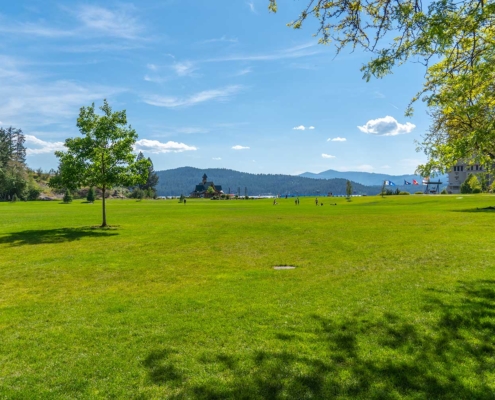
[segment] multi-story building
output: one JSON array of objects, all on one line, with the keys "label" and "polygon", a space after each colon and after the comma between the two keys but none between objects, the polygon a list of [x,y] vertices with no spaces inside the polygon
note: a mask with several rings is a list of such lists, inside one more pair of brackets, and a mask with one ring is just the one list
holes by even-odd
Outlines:
[{"label": "multi-story building", "polygon": [[[485,168],[482,165],[478,164],[469,165],[469,164],[462,162],[458,162],[448,174],[449,180],[447,191],[453,194],[460,194],[460,187],[464,182],[468,178],[469,174],[486,174]],[[491,182],[491,178],[488,174],[487,178],[489,182]]]}]

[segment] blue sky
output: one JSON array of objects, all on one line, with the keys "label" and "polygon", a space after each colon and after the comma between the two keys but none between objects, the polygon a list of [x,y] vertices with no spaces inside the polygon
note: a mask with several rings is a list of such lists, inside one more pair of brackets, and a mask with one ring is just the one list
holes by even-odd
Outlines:
[{"label": "blue sky", "polygon": [[404,111],[410,99],[421,87],[425,70],[421,65],[412,63],[402,66],[383,79],[364,82],[359,68],[370,58],[368,53],[345,51],[336,57],[332,46],[317,45],[315,20],[298,31],[285,26],[304,8],[307,0],[280,2],[278,14],[267,12],[268,0],[217,0],[213,1],[147,0],[132,3],[107,1],[18,0],[14,2],[3,2],[0,13],[0,125],[22,128],[27,137],[28,163],[32,168],[56,169],[57,161],[53,153],[66,138],[78,135],[76,120],[80,107],[95,103],[99,106],[106,97],[113,108],[127,110],[128,121],[139,133],[137,148],[153,159],[156,170],[188,166],[203,168],[228,168],[247,172],[297,174],[307,171],[318,172],[330,169],[376,172],[395,174],[412,173],[424,157],[415,151],[415,143],[428,128],[428,117],[422,104],[417,104],[413,118],[404,118]]}]

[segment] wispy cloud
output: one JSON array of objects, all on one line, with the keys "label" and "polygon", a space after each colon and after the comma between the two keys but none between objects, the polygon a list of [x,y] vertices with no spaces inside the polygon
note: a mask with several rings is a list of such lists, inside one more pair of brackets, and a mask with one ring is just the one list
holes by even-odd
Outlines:
[{"label": "wispy cloud", "polygon": [[135,16],[136,12],[135,8],[131,6],[125,6],[113,10],[99,6],[85,4],[76,9],[75,14],[78,19],[83,23],[85,27],[97,32],[110,36],[128,39],[135,39],[140,37],[144,29]]},{"label": "wispy cloud", "polygon": [[183,143],[173,142],[175,141],[169,141],[165,143],[155,140],[143,139],[139,139],[135,144],[135,151],[139,151],[157,154],[160,153],[166,153],[173,152],[178,153],[186,151],[194,151],[198,149],[196,147],[187,145]]},{"label": "wispy cloud", "polygon": [[327,141],[332,142],[344,142],[348,139],[340,137],[335,137],[337,138],[331,138],[327,139]]},{"label": "wispy cloud", "polygon": [[185,61],[187,62],[178,62],[172,65],[171,67],[175,72],[178,76],[188,76],[192,75],[195,70],[197,70],[197,66],[196,65],[189,61]]},{"label": "wispy cloud", "polygon": [[67,119],[76,117],[82,104],[88,105],[95,101],[100,101],[104,98],[108,98],[124,91],[123,89],[96,85],[80,84],[69,81],[59,81],[43,83],[34,83],[28,80],[20,82],[0,85],[0,98],[6,100],[0,104],[0,114],[5,123],[16,125],[21,124],[25,127],[32,125],[44,125],[62,122]]},{"label": "wispy cloud", "polygon": [[323,153],[321,156],[322,156],[322,158],[328,159],[332,159],[337,157],[335,156]]},{"label": "wispy cloud", "polygon": [[313,126],[306,127],[302,125],[298,126],[297,126],[292,129],[295,130],[301,130],[303,131],[307,129],[309,130],[313,130],[316,128]]},{"label": "wispy cloud", "polygon": [[204,61],[207,62],[239,61],[268,61],[286,59],[306,57],[323,52],[322,48],[317,48],[315,43],[308,43],[296,46],[285,49],[264,54],[256,54],[252,55],[240,54],[233,54],[223,57],[208,59]]},{"label": "wispy cloud", "polygon": [[26,143],[26,153],[28,156],[31,155],[40,154],[53,153],[60,150],[65,150],[64,142],[52,142],[44,141],[32,135],[25,135]]},{"label": "wispy cloud", "polygon": [[247,150],[251,148],[249,147],[240,145],[236,145],[231,148],[234,150]]},{"label": "wispy cloud", "polygon": [[204,40],[199,42],[200,44],[215,43],[221,42],[228,43],[238,43],[238,39],[236,38],[230,38],[224,35],[225,36],[219,37],[221,38],[216,38]]},{"label": "wispy cloud", "polygon": [[51,38],[58,38],[74,36],[76,35],[76,31],[72,29],[66,29],[68,30],[54,28],[50,26],[44,24],[24,23],[6,23],[3,21],[1,21],[0,28],[0,33],[6,33],[20,35],[25,35],[42,37]]},{"label": "wispy cloud", "polygon": [[404,124],[399,123],[396,119],[390,116],[386,116],[386,117],[370,120],[363,126],[358,126],[359,130],[365,133],[380,136],[396,136],[396,135],[409,133],[416,127],[413,123],[408,122]]},{"label": "wispy cloud", "polygon": [[253,71],[251,67],[249,67],[240,70],[233,75],[236,76],[242,76],[251,73]]},{"label": "wispy cloud", "polygon": [[148,104],[160,107],[172,108],[193,106],[197,104],[209,101],[226,101],[241,90],[243,86],[237,85],[233,85],[220,89],[216,89],[203,91],[184,98],[166,96],[152,95],[144,96],[143,101]]},{"label": "wispy cloud", "polygon": [[216,160],[217,161],[223,159],[220,157],[213,157],[212,160]]},{"label": "wispy cloud", "polygon": [[249,8],[252,13],[256,13],[256,9],[253,1],[249,1],[245,3],[247,4]]}]

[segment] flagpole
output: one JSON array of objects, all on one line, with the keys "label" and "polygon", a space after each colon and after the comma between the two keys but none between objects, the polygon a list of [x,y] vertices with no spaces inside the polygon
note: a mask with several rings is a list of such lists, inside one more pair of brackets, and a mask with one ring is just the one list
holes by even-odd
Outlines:
[{"label": "flagpole", "polygon": [[383,181],[382,191],[381,189],[381,194],[382,198],[384,197],[384,193],[386,180]]}]

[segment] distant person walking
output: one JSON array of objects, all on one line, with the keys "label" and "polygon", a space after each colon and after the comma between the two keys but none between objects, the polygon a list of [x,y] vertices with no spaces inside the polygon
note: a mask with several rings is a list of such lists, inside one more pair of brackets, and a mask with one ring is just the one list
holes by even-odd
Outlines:
[{"label": "distant person walking", "polygon": [[315,201],[315,205],[318,206],[318,198],[316,198]]},{"label": "distant person walking", "polygon": [[300,199],[298,197],[297,199],[297,205],[301,204],[300,203]]},{"label": "distant person walking", "polygon": [[186,200],[185,197],[183,201],[184,205],[186,204]]}]

